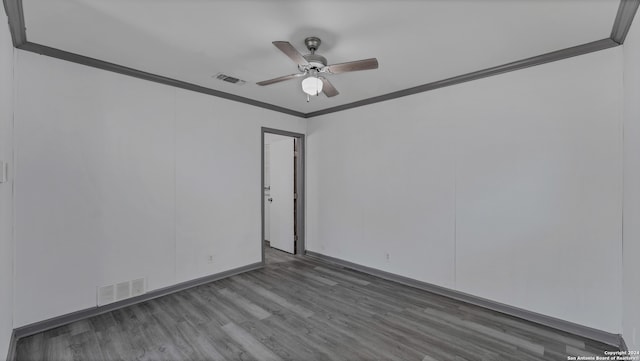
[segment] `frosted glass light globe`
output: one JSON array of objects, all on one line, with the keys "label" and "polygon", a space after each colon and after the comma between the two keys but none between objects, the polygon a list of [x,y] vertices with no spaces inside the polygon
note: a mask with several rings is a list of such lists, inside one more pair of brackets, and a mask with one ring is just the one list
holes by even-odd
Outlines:
[{"label": "frosted glass light globe", "polygon": [[311,76],[306,78],[302,81],[302,88],[304,92],[310,95],[317,95],[322,91],[323,85],[322,80],[316,77]]}]

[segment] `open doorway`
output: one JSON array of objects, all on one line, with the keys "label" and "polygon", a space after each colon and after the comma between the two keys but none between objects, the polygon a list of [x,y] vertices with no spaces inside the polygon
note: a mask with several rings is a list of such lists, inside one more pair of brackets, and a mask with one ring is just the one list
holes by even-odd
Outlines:
[{"label": "open doorway", "polygon": [[304,195],[304,135],[297,133],[268,128],[262,128],[261,136],[262,152],[262,179],[261,183],[262,197],[262,262],[265,263],[265,251],[266,247],[291,254],[304,254]]}]

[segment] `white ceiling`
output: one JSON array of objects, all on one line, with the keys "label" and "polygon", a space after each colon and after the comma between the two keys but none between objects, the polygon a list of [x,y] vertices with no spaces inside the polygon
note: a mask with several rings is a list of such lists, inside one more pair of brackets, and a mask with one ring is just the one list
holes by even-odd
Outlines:
[{"label": "white ceiling", "polygon": [[[620,1],[614,0],[342,0],[23,0],[27,37],[29,41],[284,107],[306,113],[392,92],[533,56],[609,37]],[[377,56],[380,69],[327,76],[341,93],[332,99],[321,95],[307,103],[298,79],[264,87],[256,86],[255,82],[297,72],[297,66],[270,43],[277,40],[289,41],[302,53],[305,49],[303,39],[311,35],[320,37],[323,42],[318,51],[332,64]],[[212,78],[219,72],[246,80],[244,86],[233,85]]]}]

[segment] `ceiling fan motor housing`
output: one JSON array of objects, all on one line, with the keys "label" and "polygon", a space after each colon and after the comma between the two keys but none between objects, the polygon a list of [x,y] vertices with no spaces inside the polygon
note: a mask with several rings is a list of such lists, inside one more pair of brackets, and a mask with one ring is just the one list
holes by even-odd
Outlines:
[{"label": "ceiling fan motor housing", "polygon": [[312,53],[312,54],[303,55],[303,56],[308,62],[311,65],[311,69],[312,68],[320,69],[327,65],[327,61],[326,58],[320,55]]}]

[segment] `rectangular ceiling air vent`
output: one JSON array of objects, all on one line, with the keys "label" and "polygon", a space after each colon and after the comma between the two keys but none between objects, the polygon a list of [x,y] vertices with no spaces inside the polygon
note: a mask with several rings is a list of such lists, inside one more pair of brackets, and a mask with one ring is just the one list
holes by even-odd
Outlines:
[{"label": "rectangular ceiling air vent", "polygon": [[226,75],[222,73],[217,73],[215,76],[215,78],[226,82],[238,85],[242,85],[246,83],[245,81],[237,78]]}]

